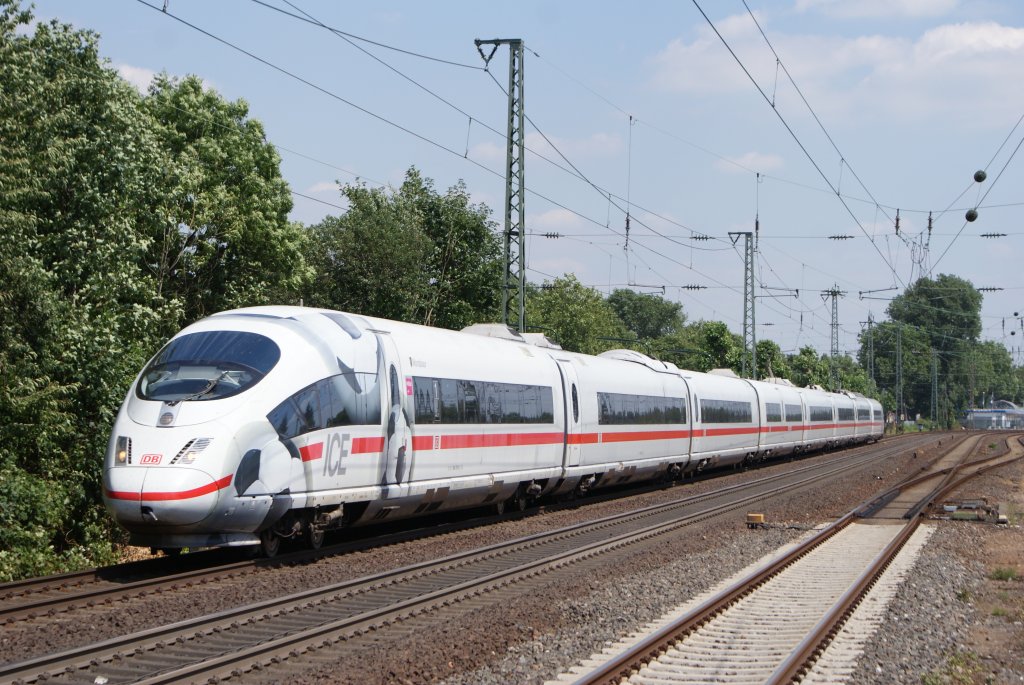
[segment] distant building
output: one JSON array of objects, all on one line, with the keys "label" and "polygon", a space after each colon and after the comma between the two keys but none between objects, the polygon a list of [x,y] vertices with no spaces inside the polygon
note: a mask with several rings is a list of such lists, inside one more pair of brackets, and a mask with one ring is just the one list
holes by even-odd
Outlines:
[{"label": "distant building", "polygon": [[976,408],[967,410],[964,420],[965,427],[969,429],[1017,429],[1024,428],[1024,410],[1012,402],[1004,400],[992,401],[988,408]]}]

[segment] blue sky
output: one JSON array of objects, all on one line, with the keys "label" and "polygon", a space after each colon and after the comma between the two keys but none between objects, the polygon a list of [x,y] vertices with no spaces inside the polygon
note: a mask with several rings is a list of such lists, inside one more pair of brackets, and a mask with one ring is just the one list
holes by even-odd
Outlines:
[{"label": "blue sky", "polygon": [[[228,99],[245,99],[282,155],[282,173],[296,194],[292,218],[308,224],[344,210],[336,182],[395,186],[414,165],[442,191],[462,179],[474,198],[502,217],[508,48],[497,51],[486,73],[473,39],[522,38],[526,44],[524,105],[529,116],[526,194],[528,278],[538,282],[569,272],[598,289],[633,286],[681,302],[689,318],[721,320],[741,332],[743,256],[728,240],[729,231],[750,231],[759,216],[757,337],[774,339],[788,352],[805,345],[829,352],[831,308],[819,292],[839,285],[840,350],[852,352],[867,315],[884,318],[885,300],[922,274],[954,273],[981,287],[1004,288],[984,296],[983,338],[1003,341],[1021,362],[1024,337],[1021,266],[1024,202],[1024,153],[1012,156],[1024,133],[1024,52],[1024,5],[1014,0],[746,0],[699,0],[709,19],[749,73],[749,78],[693,2],[424,2],[353,3],[271,0],[168,0],[166,11],[320,87],[315,89],[208,37],[138,0],[36,0],[37,19],[58,19],[101,34],[101,52],[122,75],[143,90],[154,73],[195,74]],[[457,63],[450,65],[351,40],[270,8],[297,14],[298,7],[332,28],[405,50]],[[538,156],[559,162],[559,150],[588,178],[584,182]],[[978,221],[965,222],[965,209],[980,205]],[[632,218],[628,250],[624,236],[626,206]],[[971,177],[986,168],[989,179],[978,185]],[[928,211],[934,216],[931,238],[927,240]],[[897,207],[902,235],[894,234]]]}]

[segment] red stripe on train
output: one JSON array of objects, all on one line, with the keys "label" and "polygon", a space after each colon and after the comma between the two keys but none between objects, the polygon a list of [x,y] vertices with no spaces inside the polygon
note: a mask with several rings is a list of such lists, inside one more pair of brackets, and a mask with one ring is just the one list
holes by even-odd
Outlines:
[{"label": "red stripe on train", "polygon": [[383,451],[385,442],[384,437],[364,437],[362,438],[352,438],[352,444],[351,453],[356,454],[379,453]]},{"label": "red stripe on train", "polygon": [[114,499],[140,501],[170,501],[194,498],[226,488],[232,481],[232,475],[228,475],[215,482],[189,490],[174,492],[145,492],[107,491],[107,498]]},{"label": "red stripe on train", "polygon": [[306,462],[322,458],[323,448],[323,443],[315,443],[303,447],[299,447],[299,453],[302,461]]},{"label": "red stripe on train", "polygon": [[689,431],[670,431],[614,432],[606,432],[601,434],[600,441],[604,443],[654,440],[683,439],[691,436]]}]

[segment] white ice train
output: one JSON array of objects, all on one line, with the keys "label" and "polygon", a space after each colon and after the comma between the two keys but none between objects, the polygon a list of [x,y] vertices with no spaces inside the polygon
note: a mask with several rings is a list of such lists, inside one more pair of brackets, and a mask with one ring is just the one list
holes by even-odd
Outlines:
[{"label": "white ice train", "polygon": [[521,336],[503,327],[477,326],[458,332],[310,308],[277,306],[234,310],[208,317],[179,332],[147,365],[132,386],[114,424],[104,467],[104,499],[115,520],[130,532],[133,543],[161,549],[262,544],[265,553],[274,554],[282,538],[302,537],[315,548],[329,528],[410,517],[442,510],[490,505],[522,507],[530,498],[565,495],[630,481],[679,476],[709,467],[763,459],[804,450],[880,439],[884,425],[880,403],[857,395],[683,370],[633,351],[618,350],[592,356],[562,351],[539,336]]}]

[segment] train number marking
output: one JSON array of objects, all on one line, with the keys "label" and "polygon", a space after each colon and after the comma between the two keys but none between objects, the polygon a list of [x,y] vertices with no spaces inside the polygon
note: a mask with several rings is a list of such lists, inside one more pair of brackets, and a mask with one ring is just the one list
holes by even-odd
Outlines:
[{"label": "train number marking", "polygon": [[441,437],[442,436],[438,435],[433,436],[432,449],[435,450],[439,450],[441,447]]},{"label": "train number marking", "polygon": [[140,460],[140,464],[145,465],[155,465],[160,463],[162,459],[162,454],[143,454]]},{"label": "train number marking", "polygon": [[325,443],[326,447],[324,457],[324,466],[323,475],[332,477],[345,475],[346,469],[341,462],[350,454],[350,435],[346,433],[333,433]]}]

